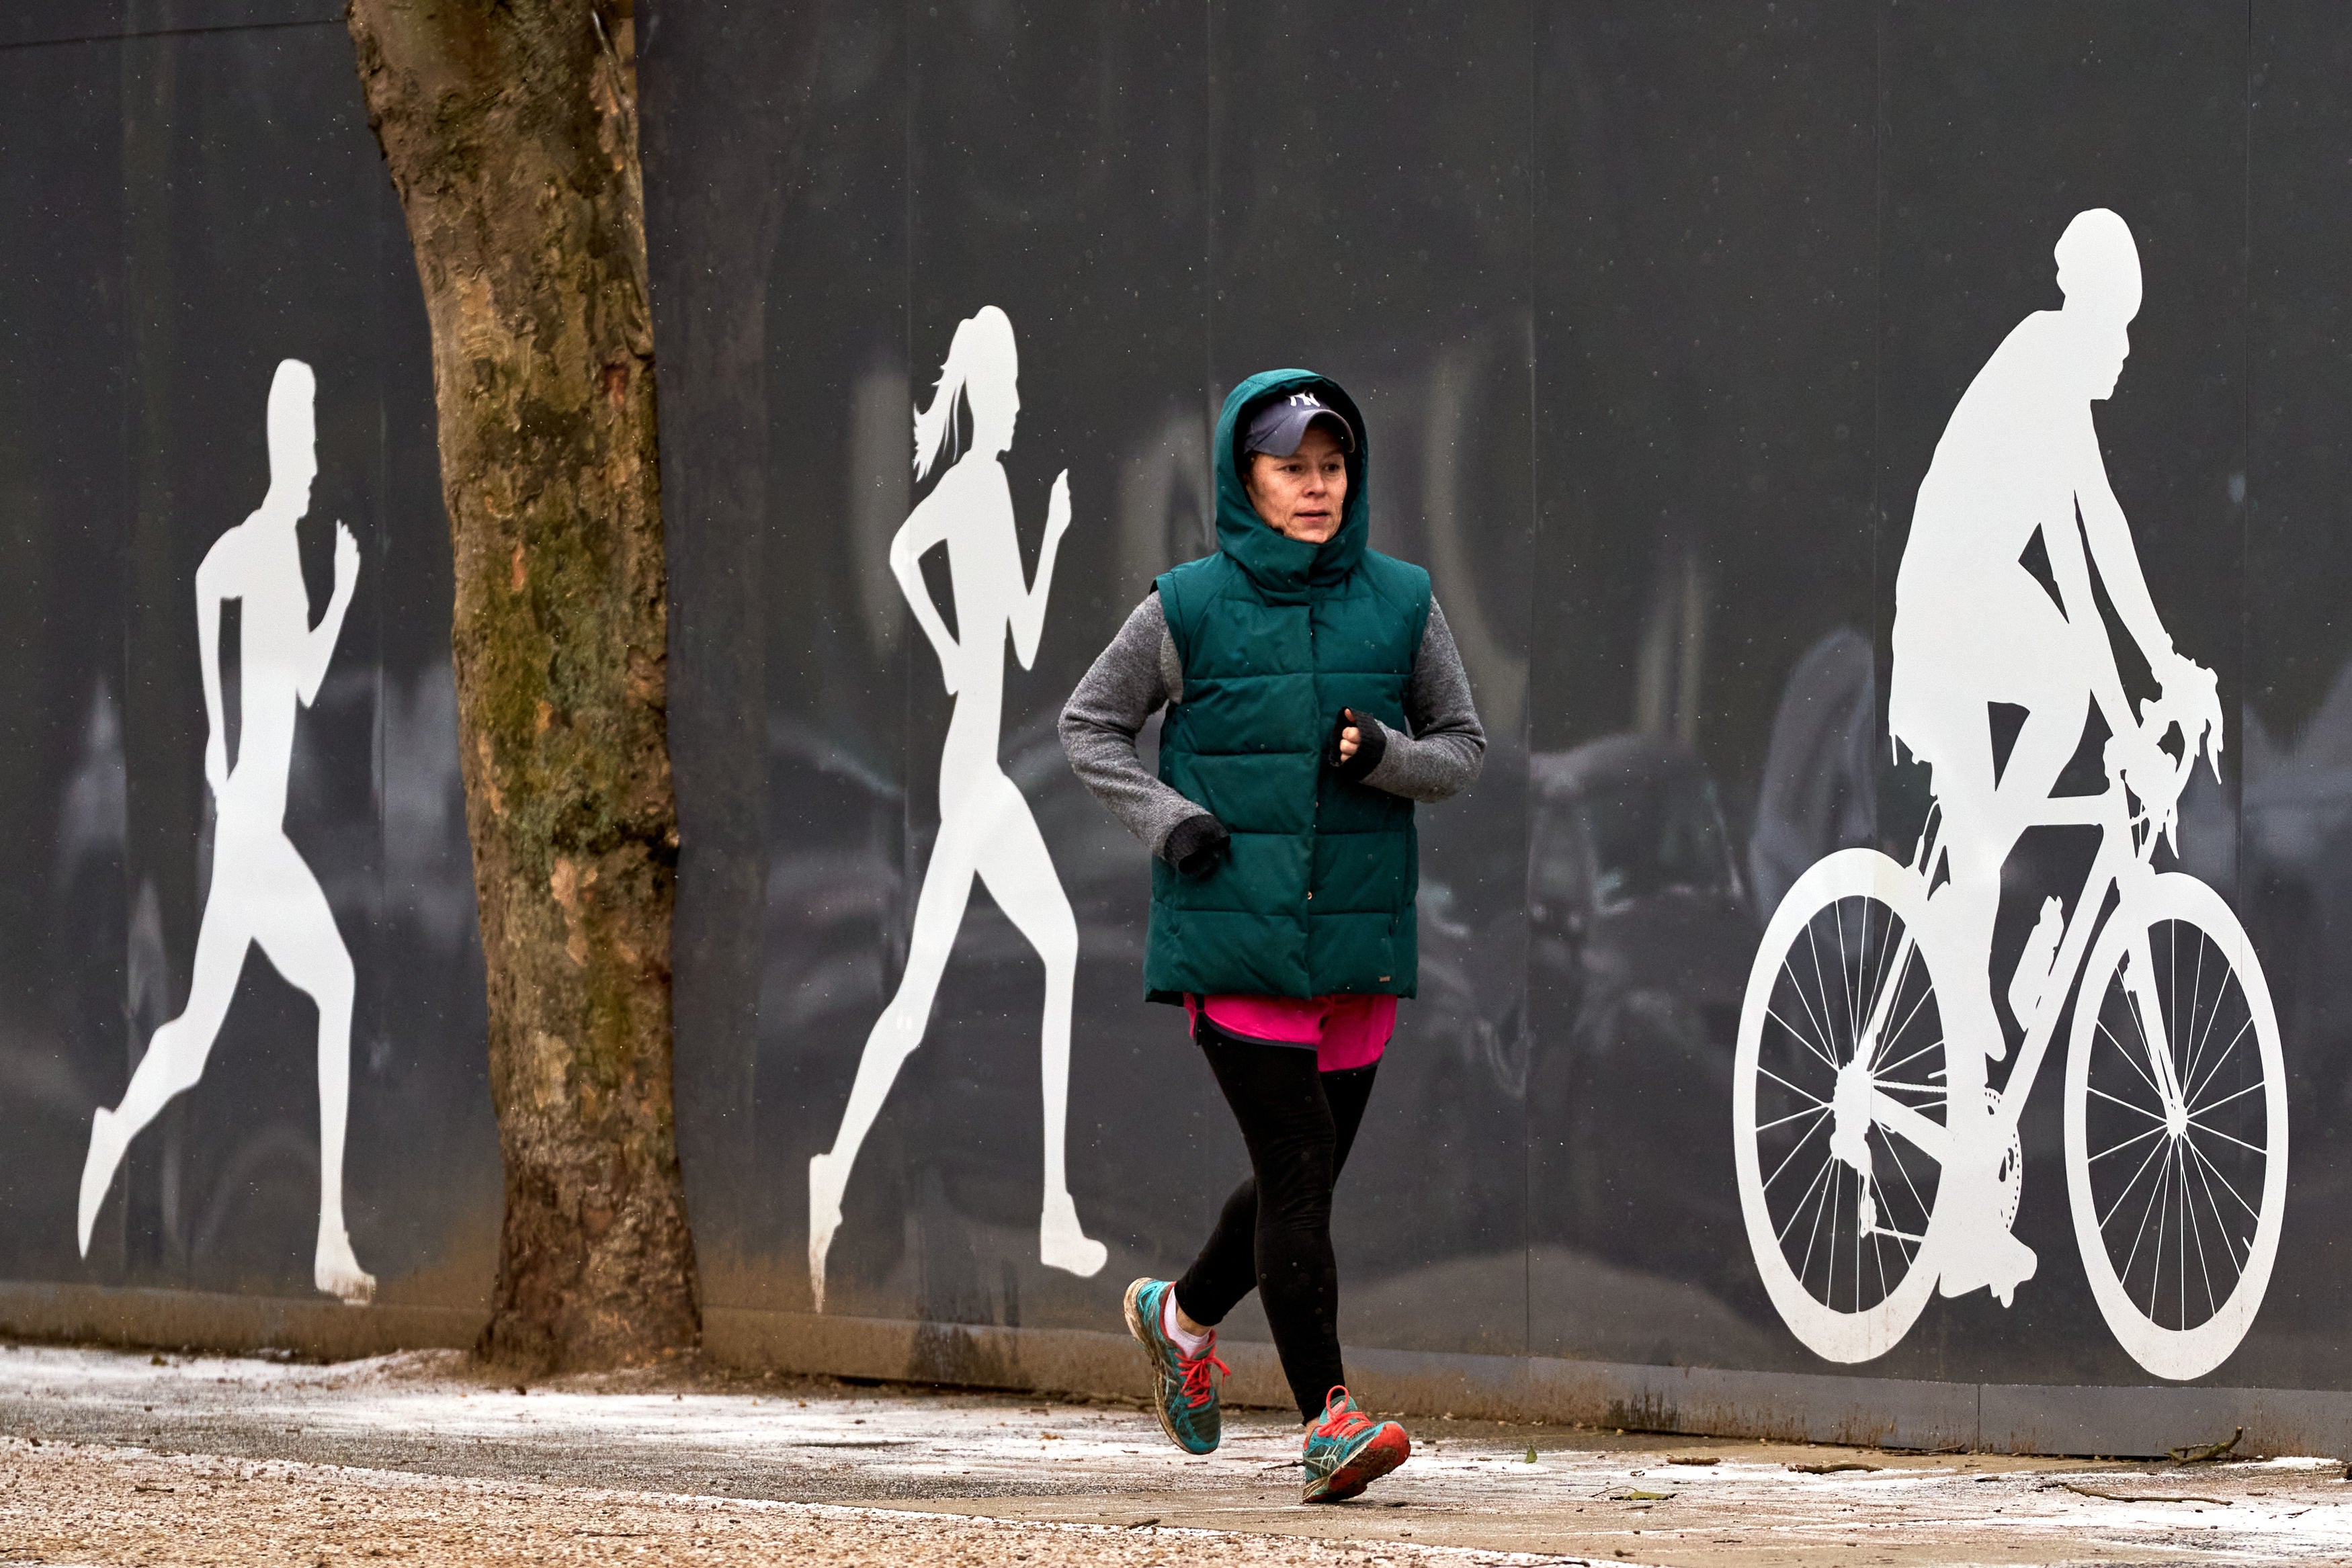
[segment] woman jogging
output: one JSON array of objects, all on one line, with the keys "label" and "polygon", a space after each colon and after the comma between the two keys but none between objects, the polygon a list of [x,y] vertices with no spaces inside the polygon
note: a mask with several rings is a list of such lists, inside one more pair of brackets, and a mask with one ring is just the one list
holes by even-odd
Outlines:
[{"label": "woman jogging", "polygon": [[[1369,549],[1368,451],[1360,413],[1340,387],[1311,371],[1285,369],[1251,377],[1226,399],[1213,441],[1219,552],[1163,573],[1073,695],[1061,718],[1061,737],[1080,779],[1156,854],[1144,980],[1150,998],[1185,1005],[1194,1038],[1239,1124],[1252,1165],[1189,1270],[1178,1281],[1137,1280],[1126,1291],[1126,1321],[1152,1362],[1161,1426],[1188,1452],[1209,1453],[1221,1437],[1213,1326],[1255,1285],[1304,1422],[1305,1500],[1342,1501],[1405,1460],[1411,1446],[1402,1427],[1370,1419],[1347,1393],[1337,1330],[1338,1279],[1329,1232],[1333,1185],[1357,1132],[1401,998],[1415,993],[1417,852],[1412,806],[1449,797],[1476,779],[1486,746],[1465,673],[1424,570]],[[1135,737],[1164,705],[1157,779],[1139,765]]]}]

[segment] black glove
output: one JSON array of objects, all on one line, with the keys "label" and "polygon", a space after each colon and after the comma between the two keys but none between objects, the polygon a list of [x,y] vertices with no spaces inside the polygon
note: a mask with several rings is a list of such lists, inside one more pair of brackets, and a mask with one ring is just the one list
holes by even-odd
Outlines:
[{"label": "black glove", "polygon": [[[1335,721],[1327,743],[1325,760],[1345,779],[1360,781],[1378,767],[1385,755],[1386,731],[1377,721],[1358,716],[1352,708],[1343,708]],[[1359,744],[1353,756],[1343,759],[1339,749],[1343,731],[1351,727],[1359,729]]]},{"label": "black glove", "polygon": [[1226,852],[1230,836],[1226,828],[1213,814],[1202,811],[1184,819],[1173,826],[1162,846],[1161,855],[1177,872],[1188,877],[1201,877],[1211,872]]}]

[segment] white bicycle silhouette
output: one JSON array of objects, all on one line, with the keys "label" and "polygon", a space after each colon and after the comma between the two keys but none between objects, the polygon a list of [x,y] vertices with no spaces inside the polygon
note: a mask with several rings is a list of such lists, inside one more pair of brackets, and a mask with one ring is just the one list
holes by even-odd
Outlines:
[{"label": "white bicycle silhouette", "polygon": [[[1956,1124],[1948,1113],[1938,980],[1967,959],[1940,944],[1925,868],[1936,866],[1940,812],[1932,812],[1911,866],[1870,849],[1847,849],[1818,862],[1790,889],[1769,925],[1745,995],[1735,1069],[1736,1159],[1746,1228],[1768,1292],[1797,1338],[1826,1359],[1858,1363],[1891,1350],[1925,1309],[1953,1222],[1938,1180],[1959,1139],[1991,1140],[1998,1151],[2000,1224],[2014,1219],[2022,1173],[2016,1125],[2069,994],[2076,996],[2063,1104],[2068,1189],[2077,1242],[2100,1311],[2126,1352],[2156,1375],[2186,1380],[2213,1369],[2237,1347],[2263,1296],[2277,1251],[2286,1185],[2285,1079],[2273,1007],[2250,940],[2222,898],[2194,876],[2152,869],[2155,841],[2168,832],[2212,721],[2156,701],[2141,725],[2109,724],[2140,741],[2138,767],[2111,740],[2106,792],[2050,799],[2038,824],[2096,826],[2103,843],[2058,943],[2050,983],[2004,1088],[1984,1091],[1990,1113]],[[2154,748],[2178,734],[2179,756]]]},{"label": "white bicycle silhouette", "polygon": [[[2114,393],[2143,292],[2136,243],[2120,215],[2103,207],[2076,214],[2053,251],[2064,308],[2031,313],[2004,339],[1956,405],[1921,486],[1896,580],[1889,730],[1931,769],[1937,800],[1909,867],[1867,848],[1832,853],[1799,877],[1769,921],[1745,993],[1735,1064],[1735,1153],[1745,1227],[1767,1291],[1797,1338],[1826,1359],[1864,1362],[1898,1343],[1937,1286],[1948,1296],[1987,1288],[2006,1306],[2037,1261],[2013,1231],[2023,1173],[2018,1122],[2053,1036],[2074,1002],[2063,1120],[2070,1211],[2094,1297],[2122,1345],[2151,1374],[2183,1380],[2211,1371],[2238,1347],[2265,1293],[2279,1243],[2288,1157],[2285,1082],[2274,1010],[2254,952],[2227,904],[2201,881],[2152,864],[2201,751],[2219,758],[2221,716],[2213,674],[2176,652],[2143,579],[2128,523],[2108,481],[2091,406]],[[2040,825],[2097,828],[2101,845],[2073,905],[2048,898],[2008,988],[2010,1009],[2025,1035],[2017,1062],[1997,1090],[1985,1069],[2008,1052],[1988,979],[2005,861],[2021,834]],[[2163,694],[2133,715],[2093,585],[2093,570]],[[2105,723],[2107,790],[2093,797],[2053,793],[2095,710]],[[1995,755],[1993,709],[2022,715],[2003,755]]]}]

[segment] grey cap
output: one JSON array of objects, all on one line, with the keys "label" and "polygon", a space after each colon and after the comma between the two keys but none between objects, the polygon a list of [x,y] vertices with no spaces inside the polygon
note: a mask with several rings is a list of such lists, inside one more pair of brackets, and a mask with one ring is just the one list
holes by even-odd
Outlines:
[{"label": "grey cap", "polygon": [[1346,452],[1356,451],[1356,437],[1347,420],[1310,391],[1300,391],[1278,398],[1260,409],[1252,420],[1243,444],[1243,454],[1264,453],[1283,457],[1296,453],[1307,428],[1318,419],[1330,420]]}]

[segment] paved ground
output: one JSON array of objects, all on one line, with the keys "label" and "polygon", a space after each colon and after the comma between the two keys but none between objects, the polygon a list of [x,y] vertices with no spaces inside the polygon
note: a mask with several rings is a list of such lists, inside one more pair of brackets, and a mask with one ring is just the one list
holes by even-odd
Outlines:
[{"label": "paved ground", "polygon": [[2267,1563],[2352,1561],[2352,1494],[2340,1462],[2290,1458],[2180,1467],[1892,1454],[1438,1420],[1415,1423],[1413,1460],[1353,1505],[1309,1510],[1297,1504],[1296,1428],[1274,1413],[1235,1412],[1220,1454],[1188,1459],[1133,1407],[677,1375],[578,1379],[526,1392],[493,1384],[442,1353],[328,1366],[16,1346],[0,1357],[0,1563],[333,1564],[372,1557],[423,1563],[767,1563],[1057,1564],[1590,1562],[1612,1564]]}]

